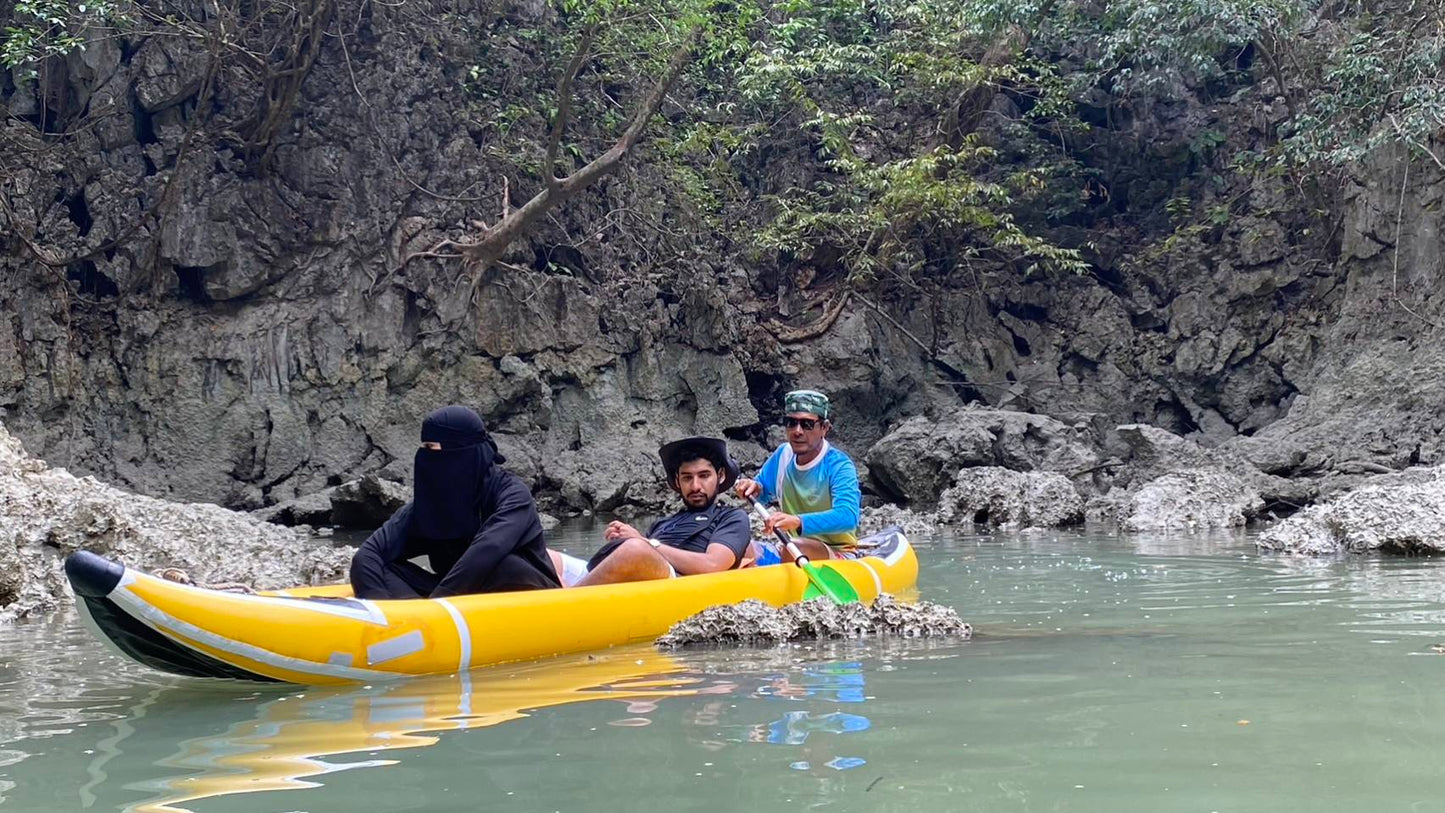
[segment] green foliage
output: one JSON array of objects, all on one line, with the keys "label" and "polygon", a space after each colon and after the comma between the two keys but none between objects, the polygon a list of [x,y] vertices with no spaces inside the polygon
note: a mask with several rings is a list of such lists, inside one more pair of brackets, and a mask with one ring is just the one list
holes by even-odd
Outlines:
[{"label": "green foliage", "polygon": [[[1071,108],[1063,83],[1048,64],[1028,57],[1019,43],[1003,59],[983,59],[1001,29],[1038,12],[1038,7],[1018,3],[989,5],[965,0],[927,0],[891,5],[841,0],[795,0],[771,7],[777,23],[765,33],[738,72],[736,86],[745,113],[759,121],[789,122],[811,136],[817,181],[767,196],[777,215],[756,237],[758,246],[809,261],[839,262],[856,284],[877,280],[912,285],[922,272],[947,275],[972,258],[984,256],[1015,264],[1027,273],[1046,268],[1077,272],[1085,268],[1078,252],[1059,248],[1020,226],[1011,210],[1016,202],[1044,190],[1062,163],[1047,161],[1004,169],[996,150],[981,145],[957,118],[975,90],[988,99],[1000,87],[1012,86],[1033,97],[1029,117],[1049,121]],[[934,132],[899,133],[902,119],[917,118],[938,123]]]},{"label": "green foliage", "polygon": [[1381,148],[1404,143],[1421,149],[1445,123],[1445,14],[1438,3],[1402,10],[1391,13],[1364,13],[1353,20],[1353,30],[1321,58],[1325,69],[1307,106],[1290,125],[1285,154],[1293,161],[1342,165],[1354,162]]},{"label": "green foliage", "polygon": [[129,9],[124,0],[18,0],[13,8],[11,21],[0,31],[0,64],[7,68],[18,70],[22,76],[33,77],[40,62],[52,56],[62,56],[84,47],[86,30],[94,34],[100,29],[125,24],[129,19]]}]

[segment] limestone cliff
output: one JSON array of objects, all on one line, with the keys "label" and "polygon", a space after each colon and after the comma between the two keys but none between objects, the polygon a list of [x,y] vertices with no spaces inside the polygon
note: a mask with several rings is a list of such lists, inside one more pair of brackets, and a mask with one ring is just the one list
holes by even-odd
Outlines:
[{"label": "limestone cliff", "polygon": [[[561,210],[483,278],[474,304],[454,264],[401,261],[406,253],[495,210],[505,178],[519,198],[537,181],[465,102],[473,34],[546,17],[538,3],[481,4],[454,27],[431,25],[441,5],[369,5],[354,37],[324,43],[263,173],[226,145],[187,142],[195,97],[195,54],[165,40],[95,42],[42,83],[0,78],[6,192],[18,226],[0,240],[0,417],[36,455],[147,494],[245,507],[275,503],[371,472],[406,474],[420,417],[440,403],[467,402],[490,419],[514,468],[553,501],[594,510],[658,501],[655,445],[686,432],[727,434],[754,466],[785,387],[819,386],[837,397],[839,443],[859,456],[903,416],[951,411],[971,400],[1105,426],[1142,421],[1230,448],[1269,472],[1288,476],[1354,474],[1441,462],[1445,365],[1435,325],[1444,309],[1439,252],[1441,173],[1403,158],[1360,168],[1353,180],[1304,188],[1285,177],[1229,172],[1231,150],[1260,143],[1280,104],[1254,85],[1214,98],[1183,88],[1159,97],[1095,101],[1103,111],[1078,152],[1098,180],[1085,213],[1062,221],[1026,211],[1058,242],[1090,247],[1093,275],[1061,278],[985,268],[930,289],[850,302],[830,330],[809,341],[780,344],[764,324],[809,321],[840,281],[826,270],[757,257],[742,227],[769,217],[762,199],[801,170],[784,149],[751,156],[727,211],[736,229],[702,217],[645,152]],[[495,37],[481,67],[493,86],[536,87],[548,66],[521,42]],[[1164,203],[1181,197],[1223,216],[1170,224]],[[45,122],[99,112],[87,126],[59,139]],[[1201,132],[1220,133],[1224,146],[1198,150]],[[1007,119],[1012,102],[1000,95],[994,110]],[[84,257],[56,268],[41,258]]]}]

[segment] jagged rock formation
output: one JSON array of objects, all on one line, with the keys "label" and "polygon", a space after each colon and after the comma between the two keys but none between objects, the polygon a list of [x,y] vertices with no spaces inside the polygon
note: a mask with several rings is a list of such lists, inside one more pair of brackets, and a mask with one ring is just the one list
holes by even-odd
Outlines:
[{"label": "jagged rock formation", "polygon": [[972,636],[972,627],[961,620],[952,608],[925,601],[904,603],[884,593],[869,605],[859,602],[841,605],[825,597],[776,608],[755,599],[710,608],[677,623],[655,642],[658,646],[671,649],[694,645],[758,644],[805,640],[854,639],[872,636],[892,636],[910,638],[952,638],[967,640]]},{"label": "jagged rock formation", "polygon": [[0,621],[54,609],[69,593],[61,568],[65,555],[84,548],[144,570],[177,566],[200,582],[242,582],[262,589],[305,583],[333,582],[344,579],[351,551],[316,544],[302,531],[279,527],[214,505],[171,503],[122,491],[89,478],[80,478],[26,455],[19,442],[0,427]]},{"label": "jagged rock formation", "polygon": [[1055,472],[1016,472],[993,466],[960,469],[953,485],[940,496],[936,518],[939,522],[956,525],[968,523],[1011,527],[1054,527],[1081,523],[1084,518],[1084,501],[1067,478]]},{"label": "jagged rock formation", "polygon": [[960,468],[975,466],[997,466],[1017,471],[1054,471],[1070,477],[1090,474],[1099,463],[1099,441],[1093,427],[1085,423],[1072,426],[1047,416],[1007,410],[966,409],[934,419],[919,415],[906,419],[869,449],[866,456],[871,479],[879,491],[893,498],[927,507],[936,504],[944,490],[952,485]]},{"label": "jagged rock formation", "polygon": [[1404,472],[1371,478],[1358,488],[1321,504],[1312,506],[1268,529],[1258,538],[1257,545],[1264,550],[1313,555],[1344,553],[1382,552],[1412,554],[1445,552],[1445,466],[1412,468]]}]

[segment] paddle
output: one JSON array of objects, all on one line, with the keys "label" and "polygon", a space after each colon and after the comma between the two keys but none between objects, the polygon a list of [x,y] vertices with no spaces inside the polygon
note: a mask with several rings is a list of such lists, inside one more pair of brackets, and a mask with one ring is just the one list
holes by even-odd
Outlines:
[{"label": "paddle", "polygon": [[[859,594],[843,575],[830,568],[814,564],[797,546],[783,530],[775,528],[774,533],[797,564],[808,577],[810,584],[803,596],[804,601],[821,595],[841,604],[855,603],[860,600]],[[766,521],[770,516],[765,508],[753,498],[747,497],[755,513]]]}]

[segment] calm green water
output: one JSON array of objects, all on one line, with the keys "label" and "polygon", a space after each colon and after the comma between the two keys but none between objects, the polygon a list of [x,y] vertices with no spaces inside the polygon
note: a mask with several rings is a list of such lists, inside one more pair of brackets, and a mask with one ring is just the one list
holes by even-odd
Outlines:
[{"label": "calm green water", "polygon": [[[956,607],[980,632],[973,643],[886,642],[662,655],[644,647],[451,678],[336,690],[258,690],[164,678],[111,656],[72,620],[0,628],[0,811],[128,810],[141,811],[796,811],[806,809],[908,811],[1445,811],[1445,658],[1429,648],[1445,640],[1445,562],[1425,559],[1308,561],[1256,556],[1244,537],[1117,538],[1051,534],[920,540],[922,597]],[[573,528],[564,547],[582,551],[590,544]]]}]

